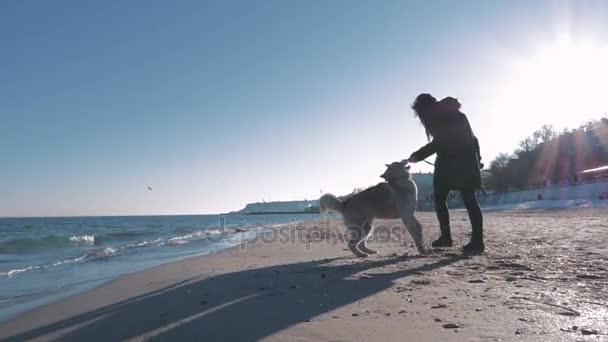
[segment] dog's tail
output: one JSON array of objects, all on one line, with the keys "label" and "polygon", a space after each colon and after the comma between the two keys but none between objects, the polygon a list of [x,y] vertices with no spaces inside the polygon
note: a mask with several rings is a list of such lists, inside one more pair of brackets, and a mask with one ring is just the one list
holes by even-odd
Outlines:
[{"label": "dog's tail", "polygon": [[339,199],[335,196],[331,194],[325,194],[319,199],[320,210],[322,213],[328,211],[341,212],[344,206],[344,202]]}]

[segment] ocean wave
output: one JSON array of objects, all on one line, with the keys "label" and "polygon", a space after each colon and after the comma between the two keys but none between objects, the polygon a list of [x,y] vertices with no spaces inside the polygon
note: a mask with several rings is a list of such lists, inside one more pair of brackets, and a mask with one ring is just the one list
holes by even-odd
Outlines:
[{"label": "ocean wave", "polygon": [[133,233],[129,232],[104,234],[99,236],[90,234],[86,235],[60,236],[50,235],[43,238],[33,239],[17,239],[0,243],[0,253],[30,253],[45,249],[75,247],[80,246],[90,250],[92,246],[97,246],[104,241],[127,239],[128,235],[135,241],[126,241],[121,244],[109,246],[101,246],[93,251],[88,251],[80,256],[67,258],[46,264],[32,265],[14,269],[4,272],[0,272],[0,276],[7,276],[11,277],[21,273],[69,264],[76,264],[106,260],[120,254],[129,254],[142,249],[172,247],[193,243],[198,243],[207,239],[212,243],[218,242],[225,235],[235,236],[240,233],[252,233],[256,230],[233,227],[225,229],[210,229],[193,231],[186,234],[138,241],[136,238],[150,233]]},{"label": "ocean wave", "polygon": [[51,267],[61,266],[62,265],[80,263],[98,261],[102,261],[112,257],[118,254],[117,250],[113,248],[107,247],[91,252],[87,253],[78,257],[65,259],[46,264],[38,265],[32,265],[25,267],[17,269],[13,269],[5,272],[0,272],[0,276],[12,277],[25,272],[44,269]]},{"label": "ocean wave", "polygon": [[127,249],[134,248],[138,248],[156,246],[160,245],[163,240],[161,239],[156,239],[154,240],[130,243],[122,247]]},{"label": "ocean wave", "polygon": [[83,260],[95,261],[96,260],[104,260],[116,255],[117,253],[116,249],[109,247],[107,247],[100,250],[93,252],[85,254]]},{"label": "ocean wave", "polygon": [[11,277],[16,275],[20,273],[26,272],[31,270],[40,269],[48,266],[42,265],[44,266],[30,266],[23,268],[10,270],[6,272],[2,272],[1,271],[0,276],[6,276]]},{"label": "ocean wave", "polygon": [[171,239],[161,244],[167,246],[172,246],[181,245],[189,243],[189,241],[182,239]]},{"label": "ocean wave", "polygon": [[216,238],[221,235],[228,233],[229,234],[234,234],[243,230],[236,231],[231,229],[207,229],[205,230],[201,230],[193,231],[189,233],[182,235],[175,236],[167,239],[162,245],[178,245],[188,243],[194,241],[201,240],[212,237]]},{"label": "ocean wave", "polygon": [[95,237],[92,235],[76,236],[69,236],[71,237],[63,236],[49,235],[41,238],[26,238],[16,239],[0,242],[0,253],[13,254],[19,254],[51,249],[55,249],[75,246],[78,245],[93,245],[95,241]]},{"label": "ocean wave", "polygon": [[144,237],[151,236],[159,234],[155,232],[140,232],[126,231],[124,232],[117,232],[105,233],[98,236],[96,241],[99,243],[114,241],[122,241],[140,239]]},{"label": "ocean wave", "polygon": [[83,235],[81,236],[71,236],[69,239],[70,242],[78,244],[94,245],[96,240],[96,239],[95,235]]},{"label": "ocean wave", "polygon": [[76,235],[68,236],[49,235],[44,237],[28,238],[21,238],[0,242],[0,254],[22,254],[38,252],[51,249],[55,249],[68,248],[78,246],[96,246],[119,241],[140,240],[148,236],[158,235],[157,233],[143,232],[116,232],[116,233]]},{"label": "ocean wave", "polygon": [[199,238],[207,236],[206,232],[204,231],[194,231],[196,232],[189,233],[184,235],[172,237],[167,240],[168,242],[182,240],[190,240]]},{"label": "ocean wave", "polygon": [[172,229],[172,231],[173,233],[179,235],[183,235],[191,233],[196,231],[200,229],[198,229],[190,227],[176,227]]}]

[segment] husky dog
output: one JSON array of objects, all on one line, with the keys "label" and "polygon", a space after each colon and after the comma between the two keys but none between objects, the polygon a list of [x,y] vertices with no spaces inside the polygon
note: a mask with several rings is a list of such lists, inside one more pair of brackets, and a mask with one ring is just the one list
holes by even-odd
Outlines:
[{"label": "husky dog", "polygon": [[351,235],[348,245],[349,249],[358,257],[364,257],[368,255],[377,253],[365,244],[372,232],[372,222],[374,218],[390,219],[395,218],[401,218],[413,239],[420,254],[426,253],[423,241],[422,226],[414,215],[417,203],[417,188],[409,172],[409,166],[406,161],[386,164],[387,170],[380,176],[387,181],[341,199],[331,194],[325,194],[320,199],[320,206],[321,212],[336,211],[341,213],[345,224]]}]

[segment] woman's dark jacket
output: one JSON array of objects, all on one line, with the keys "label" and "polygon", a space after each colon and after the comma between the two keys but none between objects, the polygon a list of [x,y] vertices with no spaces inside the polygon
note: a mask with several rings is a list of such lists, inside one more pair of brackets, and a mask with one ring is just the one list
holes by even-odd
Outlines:
[{"label": "woman's dark jacket", "polygon": [[426,116],[428,130],[433,140],[412,154],[413,158],[419,161],[423,160],[437,152],[437,157],[435,162],[434,183],[434,189],[447,189],[452,190],[473,189],[477,190],[482,188],[480,169],[480,159],[479,144],[471,128],[466,115],[457,110],[441,110]]}]

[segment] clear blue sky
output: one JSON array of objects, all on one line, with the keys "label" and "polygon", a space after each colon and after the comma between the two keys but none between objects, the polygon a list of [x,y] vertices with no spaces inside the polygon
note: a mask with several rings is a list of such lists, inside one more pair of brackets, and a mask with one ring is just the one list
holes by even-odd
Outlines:
[{"label": "clear blue sky", "polygon": [[[321,190],[340,194],[379,181],[384,163],[405,158],[426,141],[421,128],[408,106],[419,92],[458,96],[480,139],[485,160],[513,149],[516,143],[551,116],[518,115],[497,105],[505,101],[505,90],[526,80],[513,79],[509,62],[530,57],[539,46],[552,46],[558,34],[591,39],[598,49],[606,45],[605,24],[608,20],[607,2],[475,1],[233,1],[29,1],[5,0],[0,2],[0,216],[139,214],[214,213],[240,209],[248,201],[317,198]],[[556,124],[572,124],[603,113],[594,106],[577,121],[557,120]],[[418,164],[415,169],[429,170]]]}]

